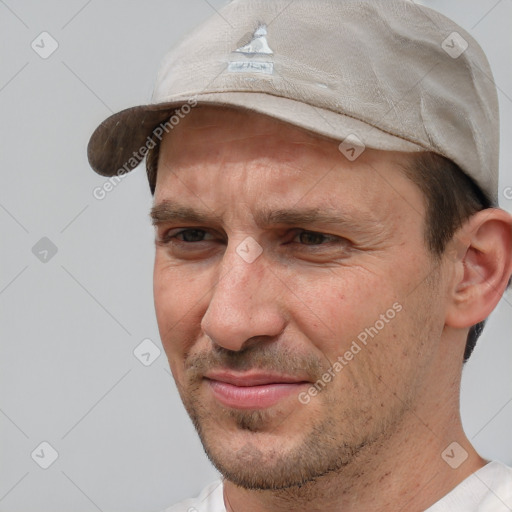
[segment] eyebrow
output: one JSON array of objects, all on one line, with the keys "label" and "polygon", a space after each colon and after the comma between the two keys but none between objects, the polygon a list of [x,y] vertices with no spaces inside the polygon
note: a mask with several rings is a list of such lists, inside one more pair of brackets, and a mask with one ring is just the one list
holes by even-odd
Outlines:
[{"label": "eyebrow", "polygon": [[[375,223],[377,219],[365,212],[358,212],[357,219],[353,219],[351,215],[328,208],[294,208],[292,209],[266,209],[256,212],[254,217],[256,224],[260,227],[276,225],[295,226],[317,224],[326,224],[343,225],[360,228],[363,223]],[[221,217],[205,210],[198,210],[165,200],[157,205],[153,206],[150,212],[151,222],[155,226],[165,223],[180,222],[191,222],[201,224],[222,223]]]},{"label": "eyebrow", "polygon": [[205,211],[199,211],[192,208],[176,204],[166,200],[156,205],[153,206],[150,211],[150,217],[153,225],[155,226],[164,223],[175,222],[179,221],[183,222],[206,223],[214,221],[218,222],[222,220],[219,217]]},{"label": "eyebrow", "polygon": [[[256,212],[253,218],[259,227],[276,225],[293,226],[305,226],[313,224],[331,224],[361,230],[366,223],[374,226],[378,221],[368,212],[358,212],[356,219],[342,212],[327,208],[294,208],[292,209],[266,209]],[[176,222],[191,222],[195,224],[222,224],[222,217],[205,210],[198,210],[166,200],[151,208],[150,215],[152,223],[155,227],[161,224]]]}]

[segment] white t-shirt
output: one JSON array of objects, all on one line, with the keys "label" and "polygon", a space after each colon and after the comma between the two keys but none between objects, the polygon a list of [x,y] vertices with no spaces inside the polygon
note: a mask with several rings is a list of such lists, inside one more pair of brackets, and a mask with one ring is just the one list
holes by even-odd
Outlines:
[{"label": "white t-shirt", "polygon": [[[484,466],[464,480],[449,493],[424,512],[512,512],[512,468],[506,466],[500,462],[494,461]],[[161,512],[226,512],[223,499],[223,485],[221,480],[217,480],[205,488],[197,498],[186,500]]]}]

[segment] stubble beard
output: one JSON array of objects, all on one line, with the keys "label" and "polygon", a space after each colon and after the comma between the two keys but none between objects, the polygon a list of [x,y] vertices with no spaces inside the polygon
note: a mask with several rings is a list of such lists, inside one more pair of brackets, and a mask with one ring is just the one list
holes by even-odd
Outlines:
[{"label": "stubble beard", "polygon": [[[229,437],[232,433],[223,433],[219,424],[219,418],[206,409],[194,392],[182,393],[182,400],[199,436],[207,457],[224,477],[238,486],[249,490],[288,491],[297,492],[322,478],[357,471],[353,467],[361,455],[384,443],[406,412],[408,406],[404,401],[377,423],[372,417],[375,411],[362,409],[356,405],[349,411],[329,413],[322,419],[305,426],[305,431],[300,438],[279,440],[270,448],[262,450],[259,436],[272,432],[270,425],[275,425],[276,413],[266,410],[246,411],[227,409],[223,411],[223,421],[227,421],[247,440],[241,448],[229,449]],[[285,442],[293,442],[292,447],[283,450]],[[298,403],[297,407],[308,407]],[[286,417],[279,420],[286,423]]]},{"label": "stubble beard", "polygon": [[[256,348],[235,354],[220,348],[185,357],[183,382],[176,381],[184,405],[197,431],[208,458],[226,479],[243,488],[254,490],[267,490],[300,493],[301,488],[306,489],[323,477],[357,474],[364,465],[395,432],[414,402],[414,392],[411,387],[404,386],[401,400],[391,400],[384,415],[379,402],[375,400],[375,393],[379,393],[379,383],[360,382],[355,388],[365,391],[361,396],[350,395],[350,386],[331,384],[314,397],[316,408],[311,404],[301,404],[297,398],[297,407],[312,408],[298,434],[296,420],[293,409],[288,418],[278,406],[260,410],[240,410],[218,406],[212,406],[213,402],[205,401],[203,375],[211,368],[230,368],[238,371],[250,368],[261,368],[286,372],[293,376],[300,367],[311,382],[315,382],[326,370],[325,361],[284,351],[273,345],[262,349]],[[288,439],[282,432],[287,421],[294,425],[294,435]]]}]

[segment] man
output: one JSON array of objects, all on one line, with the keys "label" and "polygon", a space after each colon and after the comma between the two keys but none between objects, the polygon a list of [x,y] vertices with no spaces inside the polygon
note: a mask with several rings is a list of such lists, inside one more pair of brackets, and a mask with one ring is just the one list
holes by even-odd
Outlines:
[{"label": "man", "polygon": [[506,289],[512,270],[512,217],[497,207],[498,133],[497,97],[487,60],[476,42],[462,29],[439,14],[404,0],[237,1],[232,2],[167,55],[157,82],[152,105],[128,109],[107,119],[95,132],[89,144],[89,162],[98,173],[111,176],[125,174],[145,158],[154,204],[151,214],[156,233],[154,295],[159,330],[179,392],[208,455],[223,477],[194,498],[167,510],[172,511],[421,511],[512,511],[512,468],[480,458],[463,432],[459,411],[460,374],[485,321]]}]

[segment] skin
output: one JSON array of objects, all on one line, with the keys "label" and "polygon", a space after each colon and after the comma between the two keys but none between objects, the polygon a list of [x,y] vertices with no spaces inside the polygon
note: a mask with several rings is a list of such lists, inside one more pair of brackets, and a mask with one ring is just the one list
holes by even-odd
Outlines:
[{"label": "skin", "polygon": [[[489,209],[486,216],[477,214],[458,231],[444,258],[435,259],[424,244],[425,201],[420,190],[402,172],[413,155],[367,149],[352,163],[339,152],[337,143],[258,114],[203,106],[194,110],[162,141],[153,211],[156,234],[154,297],[160,335],[181,397],[211,460],[225,477],[224,495],[227,511],[406,510],[424,510],[485,463],[463,434],[459,412],[459,393],[464,345],[469,326],[486,317],[499,300],[511,271],[511,220],[505,212]],[[269,408],[241,410],[223,405],[215,397],[204,373],[220,368],[242,373],[261,369],[284,372],[303,382],[298,389]],[[349,350],[357,336],[394,308],[396,314],[345,364],[340,372],[332,370],[335,362]],[[303,218],[299,223],[268,222],[263,213],[307,209],[332,216],[331,222]],[[469,455],[457,469],[452,469],[440,455],[455,440]],[[260,246],[262,253],[250,264],[237,251],[250,236]],[[306,391],[330,369],[332,380],[306,404],[298,399]]]}]

